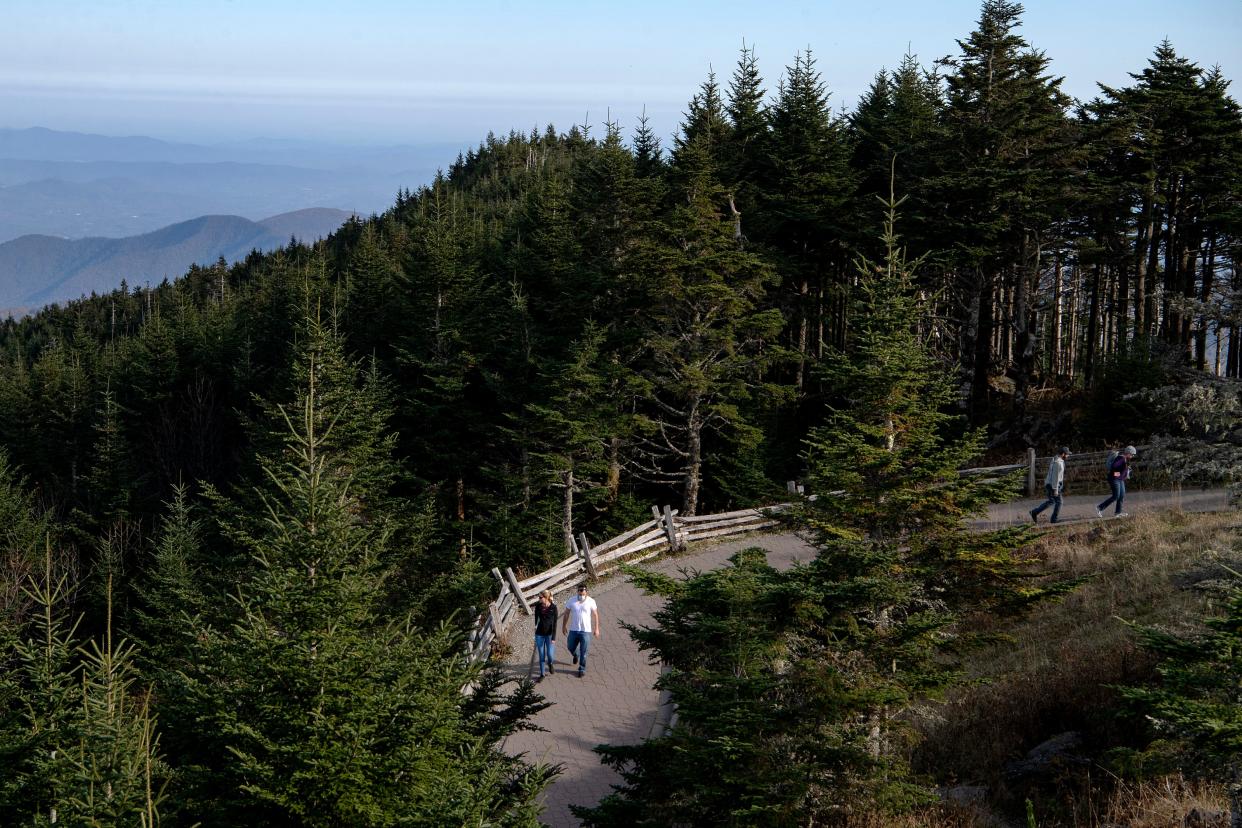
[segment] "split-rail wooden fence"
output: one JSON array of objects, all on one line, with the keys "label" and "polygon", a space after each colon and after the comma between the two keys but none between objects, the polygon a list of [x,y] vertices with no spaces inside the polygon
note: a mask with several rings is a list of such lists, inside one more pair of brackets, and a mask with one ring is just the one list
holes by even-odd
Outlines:
[{"label": "split-rail wooden fence", "polygon": [[623,564],[634,564],[671,551],[681,551],[690,542],[742,534],[772,527],[777,524],[776,516],[787,504],[707,515],[683,516],[670,507],[652,507],[653,519],[610,539],[594,545],[581,532],[574,540],[574,554],[544,571],[520,580],[510,568],[491,570],[499,585],[498,595],[481,615],[466,642],[467,657],[472,661],[486,660],[497,638],[504,636],[519,613],[529,615],[542,590],[558,591],[585,578],[596,579],[605,576]]}]

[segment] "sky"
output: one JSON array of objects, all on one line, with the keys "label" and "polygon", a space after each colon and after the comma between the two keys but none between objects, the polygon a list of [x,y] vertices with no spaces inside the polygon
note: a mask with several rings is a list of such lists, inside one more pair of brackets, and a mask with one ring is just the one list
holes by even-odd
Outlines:
[{"label": "sky", "polygon": [[[978,20],[980,3],[957,0],[750,0],[594,2],[590,0],[472,0],[460,4],[377,0],[1,0],[0,13],[0,128],[44,127],[109,135],[147,135],[168,140],[219,143],[266,138],[357,144],[475,143],[486,134],[545,125],[593,124],[596,134],[609,116],[628,132],[644,109],[659,135],[673,134],[690,97],[713,68],[726,86],[743,42],[754,47],[769,91],[798,50],[811,48],[835,109],[850,109],[879,69],[895,67],[909,50],[925,64],[956,53]],[[1218,64],[1227,78],[1242,78],[1242,0],[1030,0],[1019,31],[1033,47],[1047,52],[1066,92],[1082,100],[1095,95],[1097,82],[1124,86],[1166,37],[1180,54],[1206,68]]]}]

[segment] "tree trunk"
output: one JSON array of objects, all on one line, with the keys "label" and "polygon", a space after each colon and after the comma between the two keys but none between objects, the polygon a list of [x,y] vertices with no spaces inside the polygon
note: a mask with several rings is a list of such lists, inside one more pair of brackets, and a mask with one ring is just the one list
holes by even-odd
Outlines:
[{"label": "tree trunk", "polygon": [[700,414],[700,403],[696,401],[691,405],[687,425],[687,445],[686,472],[684,482],[683,502],[681,512],[684,517],[696,515],[700,489],[701,476],[702,448],[701,444],[703,423]]},{"label": "tree trunk", "polygon": [[1084,383],[1088,388],[1093,384],[1098,343],[1101,265],[1097,263],[1092,266],[1091,273],[1091,285],[1084,356]]},{"label": "tree trunk", "polygon": [[973,344],[972,371],[970,393],[970,409],[973,422],[978,423],[986,416],[989,393],[989,382],[991,355],[991,344],[993,335],[994,301],[993,279],[987,276],[981,276],[977,304],[977,330]]},{"label": "tree trunk", "polygon": [[1144,336],[1149,337],[1157,336],[1161,323],[1156,312],[1156,299],[1155,282],[1157,275],[1161,242],[1163,235],[1162,224],[1163,220],[1161,208],[1157,205],[1154,209],[1153,223],[1148,243],[1144,296],[1144,317],[1145,321]]},{"label": "tree trunk", "polygon": [[803,276],[799,278],[798,291],[798,307],[799,325],[797,337],[798,365],[797,363],[795,385],[800,392],[803,388],[805,371],[807,360],[810,321],[808,304],[809,292],[809,281]]},{"label": "tree trunk", "polygon": [[1176,343],[1180,336],[1181,314],[1172,306],[1172,298],[1180,293],[1180,281],[1178,270],[1180,259],[1178,255],[1178,227],[1180,220],[1176,179],[1171,179],[1166,199],[1167,209],[1167,219],[1165,227],[1164,262],[1161,335],[1167,343]]},{"label": "tree trunk", "polygon": [[[456,515],[459,523],[464,523],[466,517],[464,476],[458,475],[456,482]],[[464,533],[460,537],[460,545],[459,554],[463,559],[467,556],[468,550],[467,539]]]},{"label": "tree trunk", "polygon": [[1063,301],[1062,278],[1062,263],[1059,249],[1055,257],[1053,275],[1053,298],[1051,312],[1051,329],[1049,353],[1049,372],[1055,377],[1061,375],[1064,362],[1064,357],[1062,349],[1062,305]]},{"label": "tree trunk", "polygon": [[1154,206],[1154,189],[1150,182],[1143,196],[1139,222],[1136,228],[1136,236],[1134,249],[1135,283],[1134,311],[1135,317],[1134,329],[1135,337],[1141,339],[1147,336],[1146,326],[1150,321],[1146,314],[1148,261],[1148,249],[1152,235]]},{"label": "tree trunk", "polygon": [[[1209,239],[1207,252],[1205,257],[1201,280],[1200,301],[1206,305],[1210,302],[1213,287],[1216,249],[1216,237],[1214,232]],[[1205,314],[1200,314],[1200,323],[1195,334],[1196,365],[1200,371],[1206,369],[1207,335],[1209,321]],[[1219,360],[1219,332],[1218,334],[1217,363]]]},{"label": "tree trunk", "polygon": [[1129,313],[1130,309],[1129,297],[1130,289],[1129,271],[1126,261],[1121,261],[1118,265],[1117,288],[1116,325],[1116,348],[1123,353],[1127,351],[1130,335]]},{"label": "tree trunk", "polygon": [[574,473],[571,468],[562,472],[562,483],[564,487],[562,515],[562,531],[565,553],[567,557],[574,554],[573,538],[574,478]]},{"label": "tree trunk", "polygon": [[[1024,255],[1023,260],[1016,270],[1016,282],[1013,297],[1013,317],[1015,338],[1014,349],[1015,383],[1014,410],[1019,423],[1024,422],[1028,395],[1034,369],[1035,351],[1032,333],[1033,321],[1028,299],[1030,291],[1038,289],[1038,279],[1041,250],[1038,244],[1034,245],[1032,258],[1025,255],[1030,245],[1024,242],[1023,249]],[[1027,267],[1028,260],[1032,264]]]},{"label": "tree trunk", "polygon": [[608,466],[607,481],[608,497],[610,502],[614,502],[618,499],[621,477],[621,466],[620,455],[621,439],[615,436],[610,439],[608,453]]}]

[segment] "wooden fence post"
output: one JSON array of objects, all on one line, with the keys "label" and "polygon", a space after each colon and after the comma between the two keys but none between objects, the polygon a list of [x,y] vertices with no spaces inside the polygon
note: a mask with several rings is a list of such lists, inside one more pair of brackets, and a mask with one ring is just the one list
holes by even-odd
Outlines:
[{"label": "wooden fence post", "polygon": [[592,557],[591,547],[584,533],[579,533],[579,545],[580,553],[584,562],[587,572],[592,580],[598,579],[598,577]]},{"label": "wooden fence post", "polygon": [[523,595],[515,575],[510,567],[505,569],[505,575],[511,590],[526,615],[531,615],[531,607]]},{"label": "wooden fence post", "polygon": [[663,518],[664,526],[668,539],[670,551],[679,551],[679,547],[676,535],[676,530],[670,505],[665,505],[663,511]]},{"label": "wooden fence post", "polygon": [[504,632],[502,628],[498,610],[497,603],[494,601],[489,603],[489,608],[488,608],[493,630],[493,637],[499,637]]}]

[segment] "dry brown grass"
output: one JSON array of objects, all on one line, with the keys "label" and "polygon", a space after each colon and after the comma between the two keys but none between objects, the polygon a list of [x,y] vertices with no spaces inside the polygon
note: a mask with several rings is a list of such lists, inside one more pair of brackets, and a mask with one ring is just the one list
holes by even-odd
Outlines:
[{"label": "dry brown grass", "polygon": [[914,813],[900,816],[868,814],[853,816],[844,823],[844,828],[1002,828],[1003,823],[984,809],[966,805],[955,805],[946,803]]},{"label": "dry brown grass", "polygon": [[1187,780],[1180,776],[1172,776],[1136,784],[1120,783],[1113,788],[1102,808],[1090,808],[1087,813],[1099,813],[1098,822],[1082,823],[1091,826],[1115,825],[1130,828],[1166,828],[1184,825],[1186,816],[1194,809],[1210,812],[1228,811],[1228,803],[1223,786]]},{"label": "dry brown grass", "polygon": [[[1237,512],[1205,515],[1156,514],[1092,525],[1079,530],[1050,533],[1039,540],[1035,551],[1049,568],[1068,576],[1092,575],[1091,580],[1063,600],[1043,606],[1025,618],[988,631],[1005,634],[1007,640],[972,654],[965,669],[978,682],[954,693],[945,703],[924,707],[914,719],[924,739],[915,758],[916,767],[940,780],[983,783],[1002,799],[1006,795],[1003,765],[1050,736],[1070,729],[1083,732],[1090,752],[1125,743],[1135,736],[1133,725],[1111,715],[1116,695],[1107,685],[1136,683],[1151,674],[1152,661],[1135,646],[1132,632],[1120,619],[1184,630],[1204,616],[1209,598],[1201,591],[1177,587],[1179,574],[1214,561],[1242,556]],[[1119,787],[1098,767],[1099,787],[1076,785],[1078,801],[1071,811],[1087,810],[1063,824],[1105,825],[1086,815],[1125,810],[1132,801],[1134,813],[1162,802],[1155,787]],[[1122,825],[1148,825],[1119,817],[1110,821]],[[1185,783],[1159,790],[1190,791]],[[1083,799],[1098,798],[1086,806]]]}]

